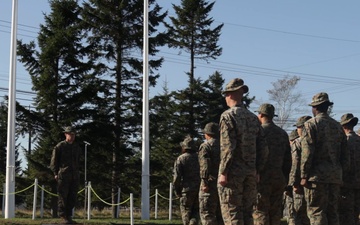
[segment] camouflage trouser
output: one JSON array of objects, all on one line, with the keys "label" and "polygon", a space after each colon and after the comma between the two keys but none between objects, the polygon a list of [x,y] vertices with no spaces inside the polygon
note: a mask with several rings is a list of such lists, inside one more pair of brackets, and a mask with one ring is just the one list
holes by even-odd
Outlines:
[{"label": "camouflage trouser", "polygon": [[341,192],[339,204],[339,215],[340,225],[359,225],[360,201],[360,189],[345,188],[341,188]]},{"label": "camouflage trouser", "polygon": [[316,183],[312,183],[312,188],[304,188],[305,195],[305,199],[307,204],[307,213],[309,217],[311,225],[339,225],[338,206],[339,197],[340,191],[340,185],[338,184]]},{"label": "camouflage trouser", "polygon": [[225,225],[253,225],[252,212],[253,206],[256,200],[256,176],[254,172],[254,175],[240,176],[236,177],[232,177],[228,179],[228,183],[225,187],[218,185],[218,189],[220,201],[221,210],[223,219]]},{"label": "camouflage trouser", "polygon": [[76,202],[79,183],[79,180],[70,178],[65,179],[61,178],[58,181],[58,206],[59,216],[62,217],[71,217],[72,215],[72,211],[75,206]]},{"label": "camouflage trouser", "polygon": [[199,200],[200,216],[202,224],[203,225],[219,225],[223,224],[221,215],[219,197],[217,188],[216,184],[216,180],[209,182],[209,190],[208,192],[204,192],[200,190],[199,195]]},{"label": "camouflage trouser", "polygon": [[308,217],[307,218],[306,206],[306,202],[303,194],[299,194],[293,193],[292,197],[287,196],[287,205],[289,214],[288,223],[290,225],[310,225],[310,221]]},{"label": "camouflage trouser", "polygon": [[182,193],[182,195],[180,198],[180,208],[182,219],[184,225],[197,225],[199,221],[199,211],[198,192],[193,191],[195,192],[190,192]]},{"label": "camouflage trouser", "polygon": [[261,183],[258,187],[257,200],[256,204],[254,208],[253,217],[255,225],[265,225],[269,224],[274,225],[280,225],[281,220],[282,216],[282,206],[284,189],[285,185],[283,181],[279,179],[279,182],[271,183]]}]

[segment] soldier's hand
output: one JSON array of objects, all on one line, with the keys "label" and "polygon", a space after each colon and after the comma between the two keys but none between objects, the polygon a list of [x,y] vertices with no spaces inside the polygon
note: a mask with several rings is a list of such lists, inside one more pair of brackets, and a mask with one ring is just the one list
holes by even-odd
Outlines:
[{"label": "soldier's hand", "polygon": [[303,188],[298,186],[294,186],[293,189],[293,191],[297,194],[303,194]]},{"label": "soldier's hand", "polygon": [[209,187],[206,185],[202,185],[201,189],[202,191],[207,193],[208,191],[209,193]]},{"label": "soldier's hand", "polygon": [[260,181],[260,174],[256,174],[256,182],[259,183]]},{"label": "soldier's hand", "polygon": [[58,176],[56,174],[54,177],[57,182],[58,180]]},{"label": "soldier's hand", "polygon": [[227,183],[227,175],[221,174],[218,179],[218,182],[221,186],[225,186]]},{"label": "soldier's hand", "polygon": [[306,178],[302,178],[300,182],[300,185],[304,187],[308,186],[307,185],[307,179]]}]

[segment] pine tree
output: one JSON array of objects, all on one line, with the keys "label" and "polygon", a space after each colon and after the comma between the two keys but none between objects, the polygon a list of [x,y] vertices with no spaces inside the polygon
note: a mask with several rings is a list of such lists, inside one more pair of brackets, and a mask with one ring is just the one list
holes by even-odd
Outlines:
[{"label": "pine tree", "polygon": [[209,15],[213,7],[215,2],[209,3],[204,0],[181,0],[181,4],[179,5],[172,4],[176,14],[176,17],[170,17],[171,24],[166,24],[168,31],[168,43],[169,47],[177,48],[188,53],[190,57],[190,69],[187,74],[189,77],[189,89],[187,94],[183,93],[188,100],[187,106],[189,110],[187,129],[189,133],[194,133],[196,129],[195,126],[195,114],[196,112],[194,108],[194,92],[196,87],[195,70],[195,59],[206,60],[211,59],[215,59],[222,54],[222,48],[217,44],[223,24],[221,24],[212,29],[211,27],[214,21]]},{"label": "pine tree", "polygon": [[[45,16],[45,24],[40,26],[40,32],[37,39],[38,45],[38,49],[34,41],[28,44],[18,43],[18,53],[20,60],[25,66],[31,77],[33,89],[37,94],[34,100],[35,111],[33,112],[22,110],[28,117],[33,119],[33,128],[36,138],[36,146],[31,155],[27,155],[28,163],[28,169],[27,174],[29,178],[38,178],[40,182],[50,188],[51,192],[56,193],[56,184],[52,173],[48,167],[51,158],[52,150],[56,143],[64,139],[62,127],[70,125],[80,128],[82,123],[86,120],[89,113],[88,99],[95,95],[90,93],[85,93],[91,84],[88,80],[91,75],[91,61],[86,60],[89,49],[84,48],[82,44],[85,33],[81,27],[82,22],[79,16],[81,9],[76,1],[70,1],[50,0],[51,13]],[[51,202],[51,206],[53,210],[53,216],[57,217],[57,209],[56,198],[52,198]]]},{"label": "pine tree", "polygon": [[[136,186],[128,185],[128,182],[136,182],[140,183],[141,176],[135,176],[129,181],[128,177],[132,171],[133,166],[128,163],[139,164],[139,156],[135,153],[140,151],[141,143],[141,137],[142,87],[142,61],[140,55],[143,45],[143,1],[139,0],[129,0],[125,1],[115,0],[109,1],[95,0],[91,0],[84,4],[83,18],[87,26],[89,33],[87,41],[96,53],[90,57],[102,70],[98,77],[109,83],[109,95],[103,97],[102,101],[112,108],[107,114],[108,121],[108,130],[111,131],[111,144],[108,145],[108,150],[112,153],[111,174],[112,202],[116,203],[116,197],[118,186],[127,192],[133,192],[138,190]],[[163,44],[164,40],[164,35],[158,32],[156,27],[162,22],[167,13],[160,13],[161,9],[155,2],[155,0],[150,0],[148,5],[152,7],[149,11],[149,55],[153,55],[158,51],[157,47]],[[149,82],[149,87],[154,86],[159,75],[153,72],[160,67],[163,60],[162,58],[156,59],[153,57],[149,62],[150,69]],[[115,207],[113,207],[113,216],[115,217]],[[131,160],[136,157],[138,160]]]}]

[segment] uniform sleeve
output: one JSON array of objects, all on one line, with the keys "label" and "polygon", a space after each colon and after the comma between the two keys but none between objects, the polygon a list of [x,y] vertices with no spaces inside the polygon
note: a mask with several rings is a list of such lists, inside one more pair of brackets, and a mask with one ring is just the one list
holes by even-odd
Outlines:
[{"label": "uniform sleeve", "polygon": [[291,148],[291,158],[292,156],[291,163],[291,167],[289,175],[289,180],[288,185],[293,186],[298,186],[300,183],[300,158],[301,156],[300,141],[299,137],[292,142],[290,146]]},{"label": "uniform sleeve", "polygon": [[50,168],[54,174],[55,175],[57,175],[59,171],[60,154],[60,146],[59,144],[55,146],[52,152],[52,155],[50,164]]},{"label": "uniform sleeve", "polygon": [[313,159],[315,149],[315,145],[313,140],[315,140],[315,134],[312,128],[311,123],[306,123],[304,124],[303,133],[303,137],[301,143],[301,155],[300,174],[301,178],[308,178],[310,171]]},{"label": "uniform sleeve", "polygon": [[343,174],[348,172],[350,169],[350,151],[347,144],[348,143],[347,140],[348,138],[344,132],[341,142],[341,164],[343,172]]},{"label": "uniform sleeve", "polygon": [[283,169],[283,173],[286,179],[287,184],[289,180],[290,169],[291,171],[292,163],[291,150],[289,141],[288,136],[287,134],[285,135],[286,139],[284,141],[285,152],[284,157],[282,171]]},{"label": "uniform sleeve", "polygon": [[200,177],[203,181],[206,185],[207,184],[209,177],[211,165],[210,154],[208,145],[207,145],[204,143],[200,146],[198,156],[199,157],[200,173]]},{"label": "uniform sleeve", "polygon": [[236,135],[235,126],[234,122],[230,121],[232,120],[223,116],[222,116],[220,120],[220,151],[221,149],[220,155],[219,174],[221,174],[226,175],[228,172],[233,160],[234,151],[236,147]]},{"label": "uniform sleeve", "polygon": [[181,188],[182,190],[181,183],[181,165],[179,159],[177,159],[174,164],[173,173],[173,182],[174,190],[177,197],[181,196]]},{"label": "uniform sleeve", "polygon": [[265,136],[264,130],[260,124],[259,127],[259,131],[258,136],[256,142],[256,169],[258,174],[262,172],[266,165],[269,153],[269,151]]}]

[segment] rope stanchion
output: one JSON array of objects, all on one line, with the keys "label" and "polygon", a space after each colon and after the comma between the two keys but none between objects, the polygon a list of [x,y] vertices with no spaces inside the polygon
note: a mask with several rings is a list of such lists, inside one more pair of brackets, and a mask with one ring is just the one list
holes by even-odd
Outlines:
[{"label": "rope stanchion", "polygon": [[[162,198],[166,200],[170,200],[170,198],[167,198],[158,193],[158,197],[159,196]],[[178,197],[174,198],[171,200],[176,200],[180,198]]]},{"label": "rope stanchion", "polygon": [[[20,193],[26,191],[34,186],[35,184],[34,183],[28,187],[24,189],[13,193],[9,193],[9,195],[15,195]],[[4,193],[0,193],[0,195],[4,195],[2,196],[6,195]]]},{"label": "rope stanchion", "polygon": [[39,185],[38,186],[38,187],[50,195],[55,196],[56,196],[57,198],[58,194],[50,193],[52,192],[48,191],[43,187]]},{"label": "rope stanchion", "polygon": [[129,201],[130,199],[130,197],[124,201],[116,204],[109,203],[100,198],[97,193],[96,193],[92,187],[91,186],[91,190],[98,199],[105,204],[109,205],[110,206],[115,206],[123,204]]}]

